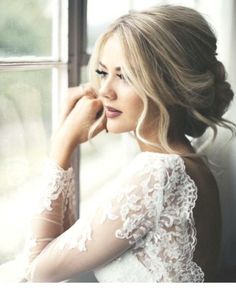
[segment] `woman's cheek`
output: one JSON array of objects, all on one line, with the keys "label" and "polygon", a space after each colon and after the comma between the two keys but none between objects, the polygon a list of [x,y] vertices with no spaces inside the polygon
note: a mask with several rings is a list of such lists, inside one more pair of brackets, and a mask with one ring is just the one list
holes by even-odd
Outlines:
[{"label": "woman's cheek", "polygon": [[134,110],[137,115],[141,115],[142,112],[144,107],[143,106],[143,101],[138,96],[134,96],[136,97],[133,97],[132,106],[131,106],[133,110]]}]

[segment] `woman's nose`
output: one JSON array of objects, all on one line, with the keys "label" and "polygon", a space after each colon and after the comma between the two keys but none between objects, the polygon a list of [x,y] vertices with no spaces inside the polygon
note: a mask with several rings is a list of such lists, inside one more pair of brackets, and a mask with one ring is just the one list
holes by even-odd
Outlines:
[{"label": "woman's nose", "polygon": [[99,96],[113,100],[117,98],[116,92],[114,88],[112,87],[111,83],[108,83],[104,82],[101,86],[99,90]]}]

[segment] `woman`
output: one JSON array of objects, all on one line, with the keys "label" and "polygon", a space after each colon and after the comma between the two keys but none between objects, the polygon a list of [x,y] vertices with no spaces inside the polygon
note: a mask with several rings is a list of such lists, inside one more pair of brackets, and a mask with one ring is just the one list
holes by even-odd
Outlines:
[{"label": "woman", "polygon": [[[116,20],[98,40],[90,61],[90,84],[71,89],[69,97],[63,109],[60,126],[52,138],[50,161],[48,168],[46,189],[41,198],[41,205],[32,220],[30,246],[27,250],[29,257],[25,278],[29,281],[53,282],[65,280],[84,272],[93,270],[99,282],[193,282],[214,281],[217,270],[221,226],[219,200],[217,185],[208,167],[194,149],[186,136],[200,137],[209,126],[217,134],[217,125],[235,132],[235,125],[222,118],[234,95],[229,84],[225,79],[224,65],[216,59],[216,38],[204,18],[193,9],[177,6],[161,6],[138,12],[132,12]],[[75,221],[74,206],[74,174],[71,165],[71,158],[76,146],[95,136],[105,129],[112,133],[134,132],[141,151],[118,177],[110,184],[106,192],[86,217]]]}]

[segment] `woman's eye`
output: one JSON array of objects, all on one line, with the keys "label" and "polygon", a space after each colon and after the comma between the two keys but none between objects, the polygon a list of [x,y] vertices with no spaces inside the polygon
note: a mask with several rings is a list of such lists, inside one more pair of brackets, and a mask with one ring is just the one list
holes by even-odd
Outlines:
[{"label": "woman's eye", "polygon": [[[102,70],[97,69],[95,72],[101,77],[101,79],[107,78],[105,77],[109,74],[108,73]],[[123,75],[121,74],[117,74],[117,78],[118,76],[121,80],[125,81],[125,79]]]},{"label": "woman's eye", "polygon": [[105,78],[107,75],[108,74],[104,71],[100,71],[98,68],[96,71],[97,74],[101,76],[101,78]]},{"label": "woman's eye", "polygon": [[117,75],[120,79],[125,80],[123,75],[121,74],[117,74]]}]

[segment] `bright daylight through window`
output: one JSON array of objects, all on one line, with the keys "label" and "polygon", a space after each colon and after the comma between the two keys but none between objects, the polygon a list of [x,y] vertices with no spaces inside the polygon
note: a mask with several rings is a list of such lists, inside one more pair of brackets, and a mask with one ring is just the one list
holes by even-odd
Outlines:
[{"label": "bright daylight through window", "polygon": [[27,228],[27,224],[35,199],[35,193],[40,188],[41,172],[42,166],[47,155],[50,136],[57,117],[57,112],[61,94],[67,85],[67,1],[51,0],[47,1],[39,0],[26,0],[16,1],[0,0],[0,7],[0,131],[0,233],[1,237],[0,244],[0,264],[3,264],[17,257],[23,249]]}]

